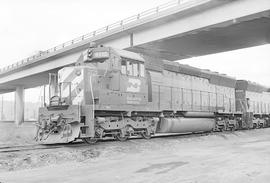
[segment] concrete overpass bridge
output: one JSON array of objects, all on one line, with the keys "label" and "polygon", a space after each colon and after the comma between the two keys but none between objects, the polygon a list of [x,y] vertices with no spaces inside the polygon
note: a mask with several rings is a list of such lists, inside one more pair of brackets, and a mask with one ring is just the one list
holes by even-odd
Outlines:
[{"label": "concrete overpass bridge", "polygon": [[270,43],[270,0],[175,0],[107,26],[42,52],[38,54],[22,60],[0,70],[0,93],[15,91],[16,115],[15,119],[18,124],[23,120],[24,89],[40,86],[48,83],[48,73],[56,72],[60,68],[75,63],[81,52],[87,48],[90,42],[112,46],[120,49],[124,49],[149,55],[154,55],[172,61],[198,56],[255,46]]}]

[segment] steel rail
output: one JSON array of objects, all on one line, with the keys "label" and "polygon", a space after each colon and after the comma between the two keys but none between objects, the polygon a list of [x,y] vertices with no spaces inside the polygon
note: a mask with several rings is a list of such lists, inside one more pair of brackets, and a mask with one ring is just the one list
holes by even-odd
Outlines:
[{"label": "steel rail", "polygon": [[[45,145],[39,144],[28,145],[22,146],[24,145],[16,146],[0,146],[0,154],[3,153],[14,153],[27,151],[42,150],[53,149],[57,149],[69,147],[89,147],[92,145],[78,141],[77,142],[71,143],[48,144],[43,144]],[[156,134],[150,138],[153,138],[151,139],[160,138],[178,138],[178,139],[195,138],[205,136],[220,135],[222,136],[228,134],[232,134],[236,135],[235,133],[243,131],[244,130],[239,130],[235,131],[213,131],[209,132],[183,133],[162,133]],[[102,145],[102,142],[113,142],[117,141],[113,138],[108,138],[100,141]],[[132,137],[127,140],[146,140],[141,137]],[[255,130],[260,130],[265,128],[259,128],[257,129],[252,129]],[[118,143],[122,143],[124,142],[120,142]],[[252,131],[247,131],[250,132]]]},{"label": "steel rail", "polygon": [[[43,144],[45,145],[39,144],[28,145],[22,146],[24,145],[16,146],[0,146],[0,154],[5,153],[14,153],[27,151],[44,150],[53,149],[57,149],[69,147],[88,147],[92,145],[85,143],[84,143],[80,141],[72,143],[48,144]],[[157,134],[151,137],[152,138],[171,138],[175,137],[186,138],[191,138],[209,135],[216,132],[202,132],[200,133],[176,133],[172,134],[168,133],[164,134]],[[108,138],[100,141],[101,142],[110,142],[117,141],[113,138]],[[143,140],[143,138],[139,137],[132,137],[127,140]]]}]

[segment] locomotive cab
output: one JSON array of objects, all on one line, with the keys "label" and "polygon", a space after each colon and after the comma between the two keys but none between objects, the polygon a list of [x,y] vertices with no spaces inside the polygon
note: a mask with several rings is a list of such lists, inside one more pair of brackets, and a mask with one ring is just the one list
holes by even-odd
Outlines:
[{"label": "locomotive cab", "polygon": [[[105,108],[109,109],[116,108],[120,111],[120,108],[126,109],[130,105],[145,105],[147,102],[147,97],[148,92],[147,87],[147,81],[145,74],[144,59],[137,54],[123,50],[114,49],[109,47],[98,47],[87,50],[83,59],[79,60],[75,67],[65,68],[62,70],[75,69],[77,73],[82,73],[82,79],[84,83],[80,86],[84,89],[79,88],[75,91],[81,90],[80,91],[84,90],[89,93],[84,93],[81,103],[90,104],[94,103],[101,110]],[[65,75],[67,71],[59,72],[59,81],[62,82],[61,75]],[[79,96],[73,93],[71,95],[71,99]],[[91,85],[93,90],[93,96],[91,93]]]},{"label": "locomotive cab", "polygon": [[[91,48],[82,53],[74,66],[65,67],[59,70],[57,75],[50,73],[50,80],[49,103],[39,109],[39,117],[37,135],[37,140],[45,143],[66,142],[71,142],[77,138],[88,139],[97,139],[97,135],[101,138],[107,135],[112,136],[125,137],[129,132],[146,133],[147,129],[153,126],[152,120],[144,121],[141,117],[138,125],[138,117],[131,119],[126,116],[132,113],[133,110],[137,111],[148,102],[148,84],[145,75],[144,59],[138,54],[122,50],[113,49],[109,47],[97,47]],[[150,129],[147,133],[149,136],[154,130]],[[113,118],[106,116],[115,116]]]},{"label": "locomotive cab", "polygon": [[86,52],[87,58],[81,57],[79,59],[75,66],[65,67],[59,70],[57,76],[57,83],[54,74],[50,75],[50,93],[49,91],[50,104],[55,106],[92,104],[99,105],[96,107],[103,108],[106,104],[106,108],[117,105],[120,109],[124,105],[145,105],[148,101],[146,96],[148,95],[148,84],[145,75],[144,59],[136,54],[127,51],[114,49],[106,47],[100,47],[96,48],[90,49]]},{"label": "locomotive cab", "polygon": [[[96,48],[90,51],[90,61],[83,62],[86,64],[95,65],[98,73],[95,80],[95,90],[96,104],[100,104],[102,109],[105,104],[107,108],[116,107],[119,111],[120,108],[127,109],[129,105],[145,105],[147,102],[147,84],[145,74],[144,59],[137,54],[123,50],[119,50],[110,48],[99,47],[101,48]],[[107,55],[107,59],[100,60],[96,55],[102,56]]]}]

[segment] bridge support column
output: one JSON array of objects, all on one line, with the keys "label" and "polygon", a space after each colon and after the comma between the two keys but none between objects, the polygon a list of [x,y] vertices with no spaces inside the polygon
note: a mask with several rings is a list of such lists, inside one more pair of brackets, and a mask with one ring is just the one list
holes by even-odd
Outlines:
[{"label": "bridge support column", "polygon": [[24,88],[21,86],[17,87],[16,86],[15,97],[15,124],[18,125],[22,124],[24,121]]}]

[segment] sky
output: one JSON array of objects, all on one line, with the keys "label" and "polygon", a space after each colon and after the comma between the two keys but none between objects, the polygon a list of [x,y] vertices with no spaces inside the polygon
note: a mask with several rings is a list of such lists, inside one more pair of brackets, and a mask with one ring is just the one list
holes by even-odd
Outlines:
[{"label": "sky", "polygon": [[181,63],[190,65],[204,69],[207,69],[225,74],[236,78],[237,79],[242,79],[252,81],[268,87],[270,88],[270,45],[269,44],[265,45],[259,46],[249,48],[236,50],[228,52],[221,53],[203,56],[201,57],[196,57],[179,61]]},{"label": "sky", "polygon": [[[102,27],[167,2],[170,0],[76,0],[0,0],[0,59],[0,67],[6,66],[27,57],[40,50],[47,50],[47,49]],[[194,58],[180,61],[182,63],[188,64],[197,67],[225,73],[238,79],[245,79],[257,82],[270,87],[269,70],[270,72],[270,45],[265,45],[257,47]],[[25,91],[25,101],[33,101],[33,96],[38,99],[39,98],[40,88]],[[13,99],[13,94],[4,95],[6,99]]]}]

